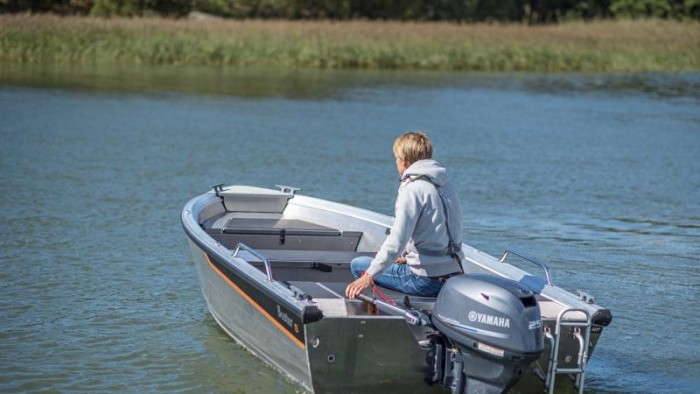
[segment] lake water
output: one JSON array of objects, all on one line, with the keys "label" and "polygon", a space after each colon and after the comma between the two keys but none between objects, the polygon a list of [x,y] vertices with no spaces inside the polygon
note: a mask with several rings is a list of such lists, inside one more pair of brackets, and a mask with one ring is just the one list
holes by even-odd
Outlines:
[{"label": "lake water", "polygon": [[228,338],[208,313],[178,216],[186,201],[220,182],[272,187],[277,183],[302,187],[304,193],[391,214],[397,183],[391,146],[396,135],[413,129],[430,130],[436,158],[444,163],[464,202],[465,242],[497,256],[508,246],[549,262],[555,283],[569,290],[587,290],[614,313],[613,323],[605,331],[588,367],[586,393],[693,393],[700,385],[700,74],[586,75],[508,75],[390,72],[268,71],[250,72],[176,68],[108,68],[0,66],[0,392],[173,392],[297,393],[302,391]]}]

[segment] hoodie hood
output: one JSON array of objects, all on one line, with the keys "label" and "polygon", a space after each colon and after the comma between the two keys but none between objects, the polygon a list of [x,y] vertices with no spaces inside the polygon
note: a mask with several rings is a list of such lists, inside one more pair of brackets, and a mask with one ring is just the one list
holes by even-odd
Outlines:
[{"label": "hoodie hood", "polygon": [[432,182],[438,186],[444,186],[447,182],[447,173],[446,168],[436,161],[432,159],[418,160],[406,169],[402,177],[402,181],[408,178],[413,180],[422,176],[428,177]]}]

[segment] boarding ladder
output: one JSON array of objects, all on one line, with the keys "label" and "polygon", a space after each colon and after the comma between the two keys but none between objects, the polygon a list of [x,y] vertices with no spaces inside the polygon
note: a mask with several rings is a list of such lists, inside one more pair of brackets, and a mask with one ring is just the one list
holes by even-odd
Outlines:
[{"label": "boarding ladder", "polygon": [[[592,322],[590,313],[586,309],[572,308],[568,308],[561,311],[558,315],[553,335],[549,327],[544,327],[544,335],[550,341],[551,347],[551,352],[545,384],[549,394],[553,394],[555,385],[556,375],[566,373],[575,375],[575,385],[578,389],[578,393],[582,394],[584,390],[584,380],[585,370],[587,362],[591,327]],[[575,368],[563,368],[558,366],[558,361],[559,345],[562,332],[562,327],[572,327],[572,334],[578,340],[579,346],[579,351]],[[564,316],[574,312],[579,312],[585,314],[586,320],[570,320],[564,321]]]}]

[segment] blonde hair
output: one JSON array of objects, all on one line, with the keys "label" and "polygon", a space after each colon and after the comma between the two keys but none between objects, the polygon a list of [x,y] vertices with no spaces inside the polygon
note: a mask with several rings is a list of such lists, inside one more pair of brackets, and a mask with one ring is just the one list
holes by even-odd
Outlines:
[{"label": "blonde hair", "polygon": [[414,131],[405,133],[398,137],[396,139],[393,146],[393,153],[398,159],[405,160],[412,164],[420,160],[432,158],[432,143],[425,132]]}]

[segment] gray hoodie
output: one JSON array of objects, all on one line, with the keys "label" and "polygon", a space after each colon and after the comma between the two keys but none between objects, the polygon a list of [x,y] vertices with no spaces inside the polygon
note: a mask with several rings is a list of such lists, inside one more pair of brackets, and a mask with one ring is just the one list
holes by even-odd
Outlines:
[{"label": "gray hoodie", "polygon": [[[434,159],[418,160],[404,171],[398,193],[395,208],[395,220],[390,232],[367,271],[368,274],[375,275],[384,271],[400,256],[404,255],[413,273],[423,276],[435,277],[461,271],[455,259],[448,254],[449,238],[447,232],[448,226],[453,242],[459,247],[459,257],[464,258],[461,251],[462,239],[462,217],[461,202],[458,194],[447,181],[447,170]],[[445,227],[445,214],[441,199],[436,186],[441,188],[448,213],[449,225]]]}]

